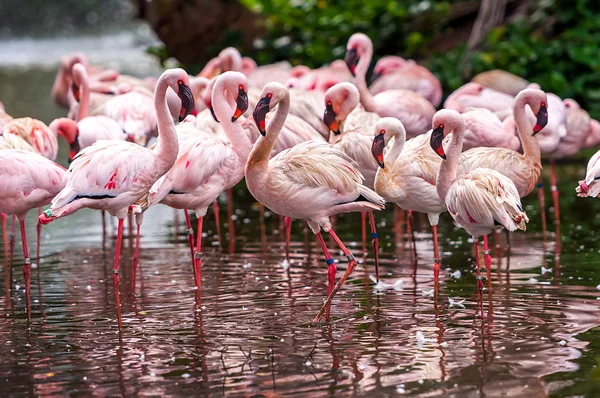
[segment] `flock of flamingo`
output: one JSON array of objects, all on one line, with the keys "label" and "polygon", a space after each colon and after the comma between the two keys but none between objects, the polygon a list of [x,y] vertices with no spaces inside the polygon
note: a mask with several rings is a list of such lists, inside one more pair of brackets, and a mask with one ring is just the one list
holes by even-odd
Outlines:
[{"label": "flock of flamingo", "polygon": [[[24,221],[29,210],[38,208],[38,258],[41,226],[85,208],[101,210],[119,219],[114,262],[114,279],[118,317],[120,325],[119,265],[124,219],[133,214],[137,224],[134,276],[144,211],[158,202],[185,211],[197,299],[202,287],[202,220],[218,197],[244,179],[255,200],[286,219],[287,232],[292,219],[306,220],[323,252],[328,269],[328,295],[314,321],[329,317],[332,299],[359,263],[335,233],[330,218],[340,213],[362,212],[363,237],[367,216],[371,227],[377,281],[379,248],[374,212],[384,210],[387,201],[409,212],[426,213],[433,230],[434,252],[434,285],[437,292],[441,259],[437,230],[440,214],[447,211],[473,238],[479,292],[483,287],[478,255],[479,237],[483,237],[485,267],[490,281],[488,235],[499,225],[508,231],[525,230],[528,219],[519,200],[538,186],[542,207],[541,155],[550,158],[555,215],[559,217],[554,161],[600,143],[600,125],[572,99],[562,99],[512,74],[497,70],[482,73],[447,97],[441,110],[442,92],[439,80],[423,66],[396,56],[382,57],[374,67],[374,83],[368,86],[366,77],[373,55],[372,41],[365,35],[357,32],[348,41],[345,59],[317,69],[283,63],[260,66],[231,47],[224,50],[196,76],[190,76],[182,69],[168,69],[157,79],[141,79],[93,66],[80,54],[63,58],[52,91],[52,99],[69,110],[68,118],[58,118],[48,125],[31,118],[13,119],[0,107],[0,208],[6,257],[8,252],[7,215],[13,216],[12,234],[18,219],[23,243],[27,314],[30,318],[30,258]],[[587,175],[577,188],[578,196],[596,197],[600,192],[600,150],[589,162]],[[321,233],[328,233],[347,257],[348,267],[336,283],[337,268]],[[60,135],[70,146],[68,170],[55,162]],[[188,210],[193,210],[199,221],[195,238]]]}]

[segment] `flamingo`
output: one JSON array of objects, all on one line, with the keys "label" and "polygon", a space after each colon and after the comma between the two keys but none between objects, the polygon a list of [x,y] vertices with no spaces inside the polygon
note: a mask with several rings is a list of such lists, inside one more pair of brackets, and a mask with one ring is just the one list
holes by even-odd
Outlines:
[{"label": "flamingo", "polygon": [[593,198],[597,197],[600,193],[600,182],[598,182],[600,179],[600,150],[591,157],[587,165],[586,175],[584,179],[579,181],[576,190],[578,197],[589,197]]},{"label": "flamingo", "polygon": [[444,104],[444,108],[448,109],[452,109],[462,113],[469,107],[478,108],[482,107],[488,109],[493,112],[501,111],[512,107],[514,99],[513,96],[485,87],[480,84],[471,82],[462,86],[449,95]]},{"label": "flamingo", "polygon": [[593,119],[591,119],[588,134],[584,143],[583,148],[591,148],[597,146],[600,142],[600,121]]},{"label": "flamingo", "polygon": [[[492,169],[509,178],[516,187],[520,197],[524,197],[532,191],[540,177],[542,167],[541,162],[540,146],[534,135],[539,132],[546,126],[548,119],[548,100],[546,95],[543,91],[535,89],[525,89],[518,94],[514,102],[513,111],[514,118],[523,149],[523,154],[507,148],[474,148],[464,152],[462,157],[461,172],[483,168]],[[526,114],[526,105],[536,114],[536,125],[532,126]],[[486,262],[492,261],[488,253],[488,238],[484,235],[484,251]],[[464,121],[461,117],[461,123],[464,128]],[[464,129],[461,134],[464,138]]]},{"label": "flamingo", "polygon": [[[194,254],[194,272],[197,289],[197,295],[199,299],[201,281],[200,274],[202,263],[201,242],[203,219],[209,207],[223,191],[233,188],[244,177],[244,167],[252,145],[244,131],[236,121],[245,112],[248,105],[247,93],[248,85],[246,77],[240,72],[226,72],[218,77],[213,90],[213,101],[215,114],[220,120],[228,142],[211,133],[198,129],[193,122],[185,122],[177,125],[179,140],[179,154],[177,160],[169,172],[156,182],[150,191],[148,207],[160,202],[176,209],[183,209],[188,220],[187,209],[195,210],[198,221],[196,248]],[[136,217],[138,222],[138,237],[135,251],[137,255],[139,241],[139,229],[142,217]],[[230,104],[236,104],[235,110]],[[193,249],[193,240],[190,241]]]},{"label": "flamingo", "polygon": [[3,126],[2,132],[2,136],[15,135],[21,138],[31,146],[35,152],[53,161],[56,159],[58,151],[58,141],[56,136],[45,123],[37,119],[26,117],[12,120]]},{"label": "flamingo", "polygon": [[488,88],[513,96],[516,96],[517,94],[528,86],[529,82],[522,78],[509,72],[502,70],[496,69],[483,72],[478,74],[471,79],[472,82],[477,83]]},{"label": "flamingo", "polygon": [[[449,212],[456,222],[472,235],[475,252],[478,288],[480,296],[484,285],[481,278],[478,254],[478,237],[490,234],[496,225],[500,224],[510,231],[519,230],[525,230],[528,219],[522,207],[518,190],[512,180],[499,172],[488,168],[479,167],[466,172],[459,171],[459,164],[465,127],[460,114],[456,111],[444,109],[437,112],[432,121],[433,130],[430,142],[432,148],[443,160],[440,166],[436,183],[436,189],[440,199],[444,201]],[[446,154],[442,145],[444,137],[452,132],[452,137]],[[491,270],[488,262],[486,266],[488,282],[488,287],[491,287]]]},{"label": "flamingo", "polygon": [[413,60],[407,60],[398,56],[384,56],[375,65],[373,72],[372,83],[368,90],[374,95],[392,89],[405,89],[419,93],[429,101],[437,108],[440,105],[442,97],[442,88],[439,79],[426,68],[418,64]]},{"label": "flamingo", "polygon": [[[335,85],[326,92],[325,99],[326,108],[323,116],[323,120],[331,130],[332,134],[329,141],[332,146],[344,153],[355,162],[364,178],[363,184],[370,189],[374,189],[375,176],[378,166],[371,154],[372,133],[375,124],[380,118],[376,113],[369,112],[357,108],[359,101],[359,91],[352,83],[343,82]],[[372,245],[374,253],[376,277],[379,282],[378,261],[378,250],[379,244],[373,212],[369,211],[369,221],[372,234]],[[366,226],[365,213],[361,213],[363,236],[363,246],[366,240]],[[350,119],[350,123],[346,124],[346,119]]]},{"label": "flamingo", "polygon": [[[250,192],[254,198],[276,213],[284,216],[306,220],[324,252],[328,267],[329,297],[317,316],[317,321],[325,311],[329,317],[331,301],[335,293],[342,285],[357,265],[353,256],[334,232],[329,217],[338,213],[377,210],[383,209],[385,201],[373,191],[362,184],[363,178],[356,164],[344,154],[322,141],[308,141],[295,146],[270,159],[270,155],[289,111],[290,99],[288,89],[278,83],[269,83],[265,87],[253,114],[254,119],[262,135],[252,149],[245,168],[246,183]],[[321,234],[321,230],[329,233],[343,251],[349,262],[346,272],[334,287],[336,268]],[[265,115],[277,105],[277,111],[269,124],[265,125]]]},{"label": "flamingo", "polygon": [[[389,202],[394,203],[404,210],[426,213],[433,230],[434,254],[434,286],[437,290],[441,258],[439,253],[437,227],[439,220],[440,214],[446,211],[446,206],[443,200],[437,195],[435,183],[441,160],[431,149],[429,143],[432,133],[423,134],[406,141],[406,132],[401,122],[394,118],[388,118],[380,119],[374,129],[375,135],[372,144],[372,154],[379,165],[375,178],[375,191]],[[384,150],[392,139],[394,139],[391,147],[384,157]]]},{"label": "flamingo", "polygon": [[500,147],[507,148],[514,151],[520,151],[521,143],[518,137],[514,132],[514,128],[507,127],[508,121],[501,122],[497,115],[485,108],[467,108],[462,114],[466,129],[464,135],[463,150],[479,147]]},{"label": "flamingo", "polygon": [[119,279],[118,275],[120,251],[123,231],[123,222],[131,206],[148,193],[153,184],[170,169],[176,160],[178,151],[178,143],[174,125],[166,103],[166,94],[168,87],[177,93],[182,103],[181,120],[191,112],[194,102],[189,85],[188,75],[181,69],[169,69],[162,74],[157,84],[154,99],[154,104],[159,123],[159,133],[163,137],[153,150],[129,142],[121,141],[100,141],[81,151],[71,164],[67,174],[65,187],[53,200],[50,208],[40,215],[39,222],[46,225],[58,218],[67,216],[84,207],[107,211],[118,218],[118,232],[113,271],[115,290],[117,297],[117,313],[120,326],[120,300],[118,294]]},{"label": "flamingo", "polygon": [[411,138],[427,131],[435,111],[434,106],[421,95],[409,90],[388,90],[373,96],[369,91],[366,82],[366,74],[370,64],[373,52],[373,45],[369,37],[361,33],[356,33],[351,36],[347,44],[346,62],[349,69],[355,77],[355,83],[360,93],[360,100],[367,111],[375,112],[383,117],[388,116],[395,117],[401,120],[407,132],[407,136]]},{"label": "flamingo", "polygon": [[74,65],[72,71],[74,84],[79,85],[79,90],[81,94],[76,119],[75,121],[67,118],[59,118],[54,120],[49,127],[55,135],[59,135],[65,139],[70,146],[69,161],[72,161],[79,151],[91,145],[98,140],[123,140],[128,138],[120,126],[115,120],[103,115],[91,116],[87,116],[90,97],[89,81],[86,69],[83,65],[78,63]]},{"label": "flamingo", "polygon": [[14,149],[0,150],[0,202],[0,212],[11,215],[15,215],[19,221],[25,262],[23,270],[25,280],[27,317],[30,318],[30,275],[31,261],[29,254],[25,225],[25,220],[29,210],[41,207],[49,203],[55,195],[59,193],[64,186],[63,180],[65,172],[63,167],[38,154]]}]

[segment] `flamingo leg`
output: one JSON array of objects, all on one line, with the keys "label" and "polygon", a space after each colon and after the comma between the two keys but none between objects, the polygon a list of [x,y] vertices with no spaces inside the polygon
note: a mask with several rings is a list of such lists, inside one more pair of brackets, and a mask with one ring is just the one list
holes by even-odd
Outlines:
[{"label": "flamingo leg", "polygon": [[120,282],[119,273],[119,263],[123,234],[123,229],[124,219],[120,218],[118,220],[118,230],[114,261],[113,270],[113,280],[115,292],[115,297],[116,307],[119,329],[120,329],[122,325],[121,314],[121,309],[119,287]]},{"label": "flamingo leg", "polygon": [[289,259],[290,244],[291,236],[291,227],[292,219],[289,217],[284,217],[285,231],[285,237],[286,241],[285,250],[286,259]]},{"label": "flamingo leg", "polygon": [[8,254],[9,250],[8,245],[7,224],[7,216],[5,213],[1,213],[1,217],[3,236],[3,249],[5,261],[5,264],[8,264]]},{"label": "flamingo leg", "polygon": [[197,303],[200,304],[201,288],[201,276],[202,258],[201,243],[203,224],[203,217],[199,217],[197,223],[197,230],[196,249],[194,257],[195,257],[195,265],[194,270],[196,285],[196,295]]},{"label": "flamingo leg", "polygon": [[222,243],[221,233],[220,214],[219,215],[220,208],[217,200],[216,199],[213,203],[213,211],[215,216],[216,230],[218,238],[219,247],[221,247]]},{"label": "flamingo leg", "polygon": [[545,198],[543,186],[543,181],[541,176],[541,174],[537,184],[538,192],[538,198],[540,205],[540,209],[542,224],[543,235],[545,236],[547,229],[546,213],[545,208]]},{"label": "flamingo leg", "polygon": [[191,255],[192,261],[192,270],[194,275],[196,287],[197,285],[196,275],[195,268],[195,254],[194,232],[191,224],[191,220],[188,212],[187,209],[184,209],[184,213],[186,222],[186,227],[187,227],[186,231],[188,238],[188,242],[190,246]]},{"label": "flamingo leg", "polygon": [[332,228],[329,230],[329,234],[338,245],[348,260],[348,266],[346,270],[342,276],[338,281],[329,294],[327,298],[316,317],[315,316],[314,322],[318,322],[322,316],[328,306],[330,306],[333,298],[339,289],[340,289],[357,266],[357,262],[352,254],[343,243],[336,234]]},{"label": "flamingo leg", "polygon": [[366,214],[365,212],[361,212],[361,218],[362,238],[362,249],[363,253],[366,253]]},{"label": "flamingo leg", "polygon": [[555,164],[553,160],[550,160],[551,168],[551,188],[553,199],[553,203],[555,211],[555,221],[557,225],[560,225],[559,197],[559,193],[557,185],[557,181],[555,171]]},{"label": "flamingo leg", "polygon": [[140,237],[140,232],[141,226],[138,222],[137,226],[135,244],[134,254],[133,259],[133,271],[132,290],[135,295],[136,285],[136,279],[138,260],[139,251]]},{"label": "flamingo leg", "polygon": [[133,242],[133,213],[129,212],[128,215],[128,231],[129,247],[131,247]]},{"label": "flamingo leg", "polygon": [[[36,227],[37,240],[36,245],[36,263],[39,270],[40,262],[40,252],[41,232],[41,223],[37,222]],[[42,208],[40,206],[38,209],[38,219],[42,212]]]},{"label": "flamingo leg", "polygon": [[11,233],[10,235],[9,250],[10,266],[12,269],[12,265],[14,257],[15,236],[16,215],[12,215]]},{"label": "flamingo leg", "polygon": [[228,219],[229,241],[230,246],[229,249],[230,253],[233,253],[235,250],[235,241],[236,237],[235,230],[235,222],[233,218],[233,194],[232,189],[227,189],[227,199]]},{"label": "flamingo leg", "polygon": [[434,251],[434,291],[437,292],[438,288],[439,276],[441,260],[440,253],[439,255],[438,236],[437,225],[433,225],[432,228],[433,233]]},{"label": "flamingo leg", "polygon": [[31,317],[30,298],[30,279],[31,261],[29,255],[28,245],[25,226],[25,220],[19,220],[20,224],[22,243],[23,245],[23,251],[25,262],[23,268],[23,272],[25,281],[26,295],[26,307],[27,317],[28,321]]},{"label": "flamingo leg", "polygon": [[260,222],[261,240],[263,252],[266,252],[267,248],[266,232],[265,219],[264,212],[265,214],[265,208],[264,206],[261,202],[259,206],[260,216]]},{"label": "flamingo leg", "polygon": [[[326,263],[328,266],[328,296],[332,291],[334,286],[336,273],[337,273],[337,269],[331,256],[324,240],[320,232],[316,234],[317,240],[321,246],[326,259]],[[330,315],[330,310],[331,306],[329,305],[326,309],[326,320],[329,321]]]},{"label": "flamingo leg", "polygon": [[489,250],[489,248],[488,235],[484,235],[484,261],[486,269],[486,275],[488,288],[491,292],[492,285],[491,287],[491,256]]},{"label": "flamingo leg", "polygon": [[476,275],[478,290],[478,294],[480,301],[480,308],[482,320],[484,317],[482,302],[482,294],[483,286],[482,277],[480,272],[479,257],[478,242],[478,238],[474,236],[473,235],[474,252],[476,263],[476,267],[477,277]]},{"label": "flamingo leg", "polygon": [[415,236],[414,231],[414,211],[410,210],[412,211],[408,211],[407,222],[407,234],[409,234],[411,238],[411,242],[413,250],[415,257],[417,256],[417,252]]},{"label": "flamingo leg", "polygon": [[379,243],[373,211],[368,211],[371,231],[372,242],[372,246],[374,254],[375,269],[377,282],[379,282]]}]

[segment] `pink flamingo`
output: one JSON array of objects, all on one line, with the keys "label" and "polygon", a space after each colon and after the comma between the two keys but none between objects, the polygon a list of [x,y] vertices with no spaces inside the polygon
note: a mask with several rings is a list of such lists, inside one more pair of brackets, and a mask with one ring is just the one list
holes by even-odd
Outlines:
[{"label": "pink flamingo", "polygon": [[[519,229],[525,231],[528,218],[521,205],[519,193],[513,181],[499,172],[488,168],[479,167],[467,172],[459,172],[459,161],[461,156],[463,136],[465,128],[461,115],[456,111],[444,109],[437,112],[432,123],[431,147],[443,160],[438,173],[436,189],[440,199],[444,201],[450,214],[456,222],[472,235],[475,252],[477,276],[477,281],[480,295],[483,288],[483,283],[481,278],[478,253],[478,238],[482,235],[486,237],[498,223],[510,231]],[[452,137],[446,154],[442,145],[444,137],[452,132]],[[491,287],[491,270],[488,262],[486,266],[488,282],[488,287]]]},{"label": "pink flamingo", "polygon": [[174,126],[166,102],[166,92],[169,87],[178,94],[182,102],[181,116],[182,120],[192,110],[194,103],[190,88],[188,75],[181,69],[169,69],[162,74],[157,85],[154,101],[156,113],[159,121],[159,133],[163,137],[153,150],[126,141],[100,141],[81,151],[70,165],[65,188],[53,200],[50,209],[45,211],[39,218],[39,223],[46,224],[56,219],[67,216],[84,207],[107,211],[118,219],[118,232],[113,271],[114,275],[115,291],[117,295],[117,312],[120,326],[120,302],[118,294],[119,279],[118,275],[123,226],[123,221],[132,205],[145,195],[155,182],[170,169],[176,160],[178,151],[178,144]]},{"label": "pink flamingo", "polygon": [[578,186],[576,188],[577,196],[582,197],[589,197],[593,198],[597,197],[600,193],[600,161],[600,150],[591,157],[587,165],[586,175],[584,179],[578,182]]},{"label": "pink flamingo", "polygon": [[[223,140],[211,133],[199,130],[190,123],[183,123],[178,126],[178,130],[190,125],[190,130],[180,142],[178,159],[168,173],[154,184],[148,202],[150,206],[160,202],[176,209],[183,209],[188,220],[187,209],[195,210],[198,221],[194,267],[198,298],[200,297],[202,256],[201,247],[202,225],[209,206],[214,203],[221,193],[232,188],[243,179],[245,165],[252,145],[244,131],[236,121],[245,112],[248,105],[247,93],[248,85],[246,77],[240,72],[225,72],[216,81],[212,94],[215,114],[220,120],[228,141]],[[190,242],[193,247],[193,236]],[[236,104],[234,108],[229,104]]]},{"label": "pink flamingo", "polygon": [[491,70],[480,73],[473,77],[471,81],[491,89],[513,96],[515,96],[529,85],[528,81],[518,76],[506,71],[495,69],[496,70]]},{"label": "pink flamingo", "polygon": [[515,135],[515,126],[507,127],[509,122],[501,122],[497,115],[485,108],[467,108],[462,114],[466,129],[464,135],[463,150],[479,147],[501,147],[510,149],[514,151],[520,151],[521,143],[517,135]]},{"label": "pink flamingo", "polygon": [[18,136],[27,142],[33,148],[35,152],[53,161],[56,159],[58,151],[58,141],[56,136],[49,128],[46,124],[39,120],[27,117],[12,120],[3,126],[2,135],[14,135]]},{"label": "pink flamingo", "polygon": [[374,95],[392,89],[405,89],[419,93],[428,100],[436,107],[440,105],[442,97],[442,89],[440,81],[426,68],[418,64],[413,60],[407,60],[398,56],[384,56],[375,65],[373,72],[373,82],[368,90]]},{"label": "pink flamingo", "polygon": [[512,107],[514,99],[513,96],[485,87],[477,83],[470,82],[462,86],[453,92],[446,100],[443,107],[447,109],[452,109],[462,113],[468,108],[486,108],[493,112],[504,110]]},{"label": "pink flamingo", "polygon": [[[308,141],[295,146],[279,154],[271,159],[271,152],[288,114],[290,103],[289,91],[280,83],[269,83],[265,87],[253,114],[254,119],[262,135],[254,146],[247,161],[245,173],[247,186],[254,198],[278,214],[292,218],[303,219],[308,222],[324,252],[328,266],[329,296],[315,320],[319,319],[325,311],[329,317],[329,305],[335,293],[342,285],[357,265],[356,260],[332,229],[329,217],[338,213],[374,210],[381,210],[384,206],[384,199],[362,184],[362,177],[356,165],[345,155],[322,141]],[[329,233],[343,251],[349,262],[347,269],[334,288],[336,268],[321,234],[321,229]],[[277,111],[269,124],[265,125],[265,115],[277,105]]]},{"label": "pink flamingo", "polygon": [[90,96],[89,82],[87,72],[84,66],[78,63],[74,65],[72,71],[74,84],[78,84],[81,95],[76,118],[76,121],[65,118],[59,118],[53,121],[49,127],[55,135],[59,135],[63,137],[70,146],[69,160],[72,161],[79,151],[91,145],[98,140],[123,140],[128,138],[120,126],[115,120],[103,115],[93,116],[88,116],[88,111]]},{"label": "pink flamingo", "polygon": [[[540,146],[534,135],[544,129],[548,120],[548,98],[543,91],[535,89],[525,89],[518,94],[514,102],[513,116],[517,126],[517,130],[522,144],[523,154],[507,148],[474,148],[464,152],[460,163],[461,171],[465,172],[479,168],[486,168],[496,170],[511,180],[516,187],[521,198],[528,195],[536,185],[540,177],[542,167],[541,162]],[[536,123],[533,127],[526,114],[526,105],[536,114]],[[486,262],[491,262],[488,252],[488,238],[484,236],[484,247]],[[465,127],[463,119],[461,118],[463,128]],[[463,140],[464,134],[464,129],[461,133]]]},{"label": "pink flamingo", "polygon": [[31,261],[29,254],[25,225],[25,219],[29,210],[41,207],[49,203],[52,199],[64,186],[63,180],[65,172],[63,167],[37,154],[14,149],[0,150],[0,192],[0,212],[11,215],[15,215],[19,221],[25,261],[23,271],[25,280],[27,317],[30,318],[30,275]]},{"label": "pink flamingo", "polygon": [[373,50],[373,45],[369,37],[361,33],[356,33],[351,36],[347,44],[346,63],[352,74],[356,76],[355,83],[360,93],[360,100],[366,110],[376,113],[383,117],[388,116],[397,118],[401,120],[407,132],[407,136],[411,138],[427,131],[436,110],[431,103],[421,95],[409,90],[388,90],[373,96],[368,89],[366,82],[366,74],[372,58]]},{"label": "pink flamingo", "polygon": [[[371,154],[372,133],[375,124],[380,118],[377,114],[357,108],[359,101],[359,91],[352,83],[343,82],[335,85],[326,92],[325,99],[326,108],[323,117],[323,121],[331,129],[332,133],[329,142],[332,146],[345,154],[357,164],[364,179],[363,184],[370,189],[374,189],[374,182],[378,167],[377,163]],[[376,280],[379,281],[378,260],[379,243],[373,211],[368,211],[369,221],[372,234],[372,246],[374,254],[376,275]],[[363,249],[366,242],[366,213],[361,213],[363,237]],[[351,121],[346,124],[347,118]]]},{"label": "pink flamingo", "polygon": [[600,121],[593,119],[591,119],[588,134],[584,143],[583,148],[591,148],[597,146],[600,142]]},{"label": "pink flamingo", "polygon": [[[372,154],[379,165],[374,184],[375,191],[389,202],[397,204],[401,209],[426,213],[433,231],[434,253],[434,287],[437,292],[441,256],[439,252],[437,228],[439,221],[440,214],[446,211],[446,206],[443,200],[437,195],[435,183],[441,160],[430,148],[431,133],[422,134],[406,141],[406,132],[401,122],[394,118],[382,118],[374,128],[375,136],[372,142]],[[384,156],[384,150],[392,139],[394,139],[392,146]]]}]

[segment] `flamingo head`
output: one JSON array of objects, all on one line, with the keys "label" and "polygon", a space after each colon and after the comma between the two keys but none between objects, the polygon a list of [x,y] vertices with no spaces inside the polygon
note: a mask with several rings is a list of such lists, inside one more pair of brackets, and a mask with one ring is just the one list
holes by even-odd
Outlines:
[{"label": "flamingo head", "polygon": [[356,76],[356,67],[359,61],[361,56],[367,52],[370,47],[372,53],[372,43],[368,36],[362,33],[355,33],[349,38],[347,45],[347,49],[345,59],[346,64],[353,76]]},{"label": "flamingo head", "polygon": [[432,131],[430,139],[430,146],[442,159],[446,160],[446,154],[443,147],[443,142],[445,137],[452,132],[461,129],[464,135],[464,123],[461,116],[457,111],[449,109],[442,109],[435,114],[432,121]]},{"label": "flamingo head", "polygon": [[376,64],[373,70],[372,80],[373,82],[382,76],[393,72],[405,66],[407,62],[404,58],[397,56],[385,56],[380,59]]},{"label": "flamingo head", "polygon": [[282,83],[272,82],[265,85],[261,94],[261,97],[256,106],[253,113],[253,118],[260,133],[264,136],[266,136],[266,114],[278,104],[285,99],[289,100],[289,91]]},{"label": "flamingo head", "polygon": [[326,107],[323,117],[323,121],[334,134],[340,134],[340,125],[347,117],[350,112],[356,108],[360,100],[360,96],[356,87],[352,83],[346,82],[342,82],[334,85],[328,89],[325,95],[325,103]]},{"label": "flamingo head", "polygon": [[375,127],[375,136],[372,145],[371,152],[376,161],[381,168],[385,168],[384,159],[384,150],[392,137],[395,137],[402,148],[406,140],[406,132],[402,123],[397,119],[393,117],[384,117],[378,121]]},{"label": "flamingo head", "polygon": [[70,147],[69,157],[68,158],[71,163],[75,157],[80,150],[79,135],[79,131],[77,123],[73,120],[66,118],[58,118],[53,121],[49,126],[50,129],[55,135],[63,137]]}]

